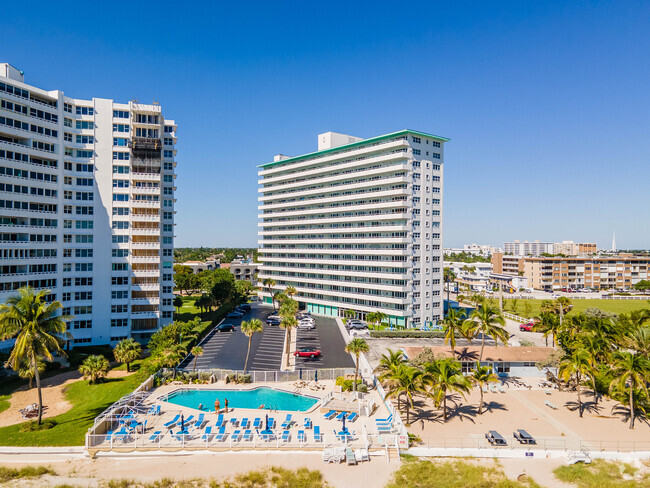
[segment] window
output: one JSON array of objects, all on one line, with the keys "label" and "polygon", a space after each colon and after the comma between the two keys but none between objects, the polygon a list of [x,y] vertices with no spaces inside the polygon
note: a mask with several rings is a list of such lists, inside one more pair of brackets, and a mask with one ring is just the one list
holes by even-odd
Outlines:
[{"label": "window", "polygon": [[76,107],[76,115],[94,115],[94,109],[91,107]]},{"label": "window", "polygon": [[94,129],[94,122],[90,121],[85,121],[77,120],[75,123],[75,128],[78,129],[87,129],[91,130]]},{"label": "window", "polygon": [[93,263],[75,263],[75,271],[78,272],[89,272],[93,271]]},{"label": "window", "polygon": [[[74,320],[76,321],[72,321],[72,327],[75,329],[85,329],[92,328],[92,320]],[[87,343],[92,342],[90,338],[86,339],[74,339],[74,342],[77,343],[82,342]]]},{"label": "window", "polygon": [[169,162],[164,162],[163,165],[164,170],[167,171],[173,171],[173,163]]},{"label": "window", "polygon": [[417,149],[413,149],[413,154],[416,155],[421,155],[421,150]]},{"label": "window", "polygon": [[113,117],[116,118],[129,118],[129,112],[125,110],[113,110]]},{"label": "window", "polygon": [[123,299],[127,299],[128,297],[128,291],[126,290],[120,290],[116,291],[112,291],[111,294],[111,298],[116,300]]},{"label": "window", "polygon": [[113,235],[112,238],[112,243],[128,243],[129,240],[129,236],[125,235]]},{"label": "window", "polygon": [[414,143],[421,143],[421,139],[422,138],[418,137],[413,136],[412,139]]},{"label": "window", "polygon": [[112,210],[112,215],[129,215],[129,208],[121,207],[114,207]]},{"label": "window", "polygon": [[164,150],[163,153],[163,157],[168,158],[173,158],[173,151],[171,150]]},{"label": "window", "polygon": [[128,257],[129,251],[128,253],[128,249],[112,249],[112,257],[116,258],[123,257]]},{"label": "window", "polygon": [[165,126],[164,128],[164,132],[168,133],[172,133],[173,131],[173,127],[171,126]]},{"label": "window", "polygon": [[118,286],[128,285],[128,277],[112,277],[111,280],[111,285]]},{"label": "window", "polygon": [[432,145],[433,147],[437,147],[437,148],[441,147],[441,146],[440,142],[434,141],[432,141]]},{"label": "window", "polygon": [[76,143],[79,144],[93,144],[94,142],[94,138],[93,136],[81,135],[76,135]]},{"label": "window", "polygon": [[64,108],[64,112],[71,113],[72,113],[72,105],[67,103],[64,103],[63,110]]},{"label": "window", "polygon": [[72,134],[66,132],[65,134],[64,132],[64,141],[67,142],[72,142]]},{"label": "window", "polygon": [[113,160],[130,160],[130,153],[120,152],[113,152]]},{"label": "window", "polygon": [[113,124],[113,132],[128,133],[129,131],[129,125],[125,124]]},{"label": "window", "polygon": [[122,305],[111,305],[111,313],[128,313],[128,305],[124,304],[120,304]]},{"label": "window", "polygon": [[76,151],[75,149],[75,157],[80,158],[91,158],[95,155],[94,154],[92,150],[81,150],[77,149]]},{"label": "window", "polygon": [[173,138],[165,138],[163,139],[164,145],[173,145]]},{"label": "window", "polygon": [[129,186],[129,180],[113,180],[113,188],[128,188]]},{"label": "window", "polygon": [[115,146],[119,146],[126,147],[128,144],[128,140],[124,138],[113,138],[113,145]]},{"label": "window", "polygon": [[112,263],[112,271],[128,271],[128,263]]},{"label": "window", "polygon": [[172,311],[163,311],[162,314],[162,318],[172,318]]},{"label": "window", "polygon": [[115,229],[120,230],[124,230],[129,228],[129,222],[127,221],[114,221],[112,224],[112,228]]},{"label": "window", "polygon": [[440,153],[432,153],[432,157],[435,159],[440,159],[441,157]]},{"label": "window", "polygon": [[129,199],[129,195],[127,194],[113,194],[113,201],[124,202],[128,201]]},{"label": "window", "polygon": [[130,170],[128,166],[119,166],[113,165],[113,174],[129,174],[129,170]]}]

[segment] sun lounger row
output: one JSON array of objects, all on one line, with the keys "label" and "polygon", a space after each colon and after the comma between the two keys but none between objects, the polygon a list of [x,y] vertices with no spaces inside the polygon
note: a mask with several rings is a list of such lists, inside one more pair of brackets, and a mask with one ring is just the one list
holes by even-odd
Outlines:
[{"label": "sun lounger row", "polygon": [[338,412],[335,410],[331,410],[324,415],[325,420],[333,420],[341,421],[345,418],[347,421],[352,422],[356,421],[359,415],[355,412]]}]

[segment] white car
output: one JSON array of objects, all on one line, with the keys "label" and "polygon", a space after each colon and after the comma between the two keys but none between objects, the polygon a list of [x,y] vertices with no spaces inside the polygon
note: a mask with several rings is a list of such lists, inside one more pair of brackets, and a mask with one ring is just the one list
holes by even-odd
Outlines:
[{"label": "white car", "polygon": [[303,320],[299,322],[297,326],[298,329],[313,329],[316,327],[314,321],[309,321]]}]

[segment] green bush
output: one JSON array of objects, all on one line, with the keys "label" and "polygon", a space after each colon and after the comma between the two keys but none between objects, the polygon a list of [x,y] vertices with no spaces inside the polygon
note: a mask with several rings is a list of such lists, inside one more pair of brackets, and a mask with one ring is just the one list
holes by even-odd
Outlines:
[{"label": "green bush", "polygon": [[4,483],[11,480],[25,478],[39,477],[46,474],[56,475],[56,473],[50,468],[42,466],[28,466],[18,469],[0,466],[0,483]]},{"label": "green bush", "polygon": [[[341,376],[338,376],[335,383],[337,386],[341,386],[342,391],[352,391],[353,387],[354,379],[347,379]],[[366,385],[362,381],[361,379],[357,379],[357,391],[364,393],[367,393],[368,389]]]},{"label": "green bush", "polygon": [[387,331],[389,330],[370,330],[370,337],[373,338],[444,338],[444,331],[429,331],[407,330]]},{"label": "green bush", "polygon": [[20,430],[22,432],[32,432],[37,431],[48,430],[54,428],[57,424],[56,420],[50,419],[46,419],[42,421],[41,425],[38,425],[37,421],[26,422],[21,425]]}]

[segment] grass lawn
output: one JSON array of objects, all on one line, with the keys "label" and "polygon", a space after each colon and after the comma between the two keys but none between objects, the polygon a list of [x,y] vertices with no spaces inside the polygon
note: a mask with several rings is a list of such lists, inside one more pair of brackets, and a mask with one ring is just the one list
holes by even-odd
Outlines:
[{"label": "grass lawn", "polygon": [[9,408],[10,404],[9,400],[11,395],[7,394],[8,395],[0,395],[0,413]]},{"label": "grass lawn", "polygon": [[581,463],[568,466],[562,466],[554,470],[554,473],[558,479],[572,484],[580,488],[640,488],[650,486],[650,474],[640,474],[636,468],[624,463],[617,463],[600,460],[594,460],[589,466]]},{"label": "grass lawn", "polygon": [[443,462],[437,459],[433,462],[426,460],[419,460],[405,457],[400,469],[394,473],[393,478],[386,486],[386,488],[418,488],[422,487],[459,488],[540,488],[542,487],[526,476],[516,482],[507,478],[497,463],[492,467],[459,460]]},{"label": "grass lawn", "polygon": [[[0,445],[13,446],[74,446],[84,445],[84,436],[88,429],[93,423],[95,417],[117,400],[137,387],[139,383],[135,374],[126,377],[108,379],[102,383],[90,385],[88,381],[82,380],[71,384],[66,393],[67,399],[73,404],[73,408],[64,414],[48,419],[56,422],[55,426],[48,430],[29,432],[21,432],[21,428],[25,423],[0,428]],[[44,391],[44,403],[47,404],[47,392]]]},{"label": "grass lawn", "polygon": [[[646,309],[650,308],[650,304],[646,301],[642,300],[613,300],[591,299],[572,299],[573,308],[570,314],[577,314],[584,311],[588,308],[597,308],[606,312],[618,314],[623,313],[628,313],[634,310]],[[517,299],[517,315],[525,317],[534,317],[539,315],[540,305],[543,300],[537,299]],[[506,312],[512,312],[512,299],[504,299],[504,307]],[[526,314],[525,305],[527,302],[530,307],[530,313]],[[498,307],[498,298],[494,299]]]}]

